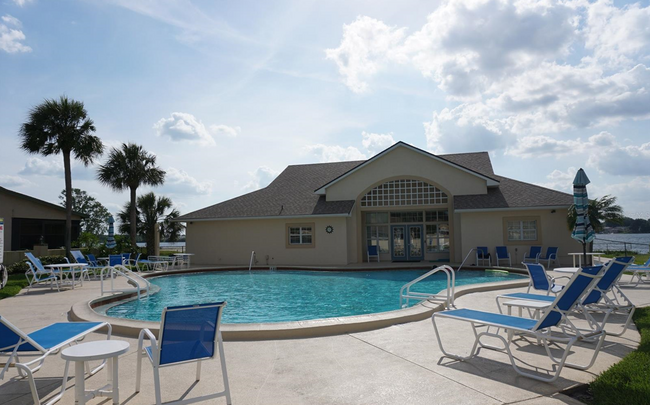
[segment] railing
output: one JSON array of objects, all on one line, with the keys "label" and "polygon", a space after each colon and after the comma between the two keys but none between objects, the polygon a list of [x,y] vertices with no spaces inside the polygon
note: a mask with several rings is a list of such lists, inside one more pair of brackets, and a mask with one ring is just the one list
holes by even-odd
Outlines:
[{"label": "railing", "polygon": [[[455,274],[454,269],[447,265],[443,265],[435,268],[423,275],[404,285],[400,290],[400,307],[404,308],[408,307],[411,299],[416,299],[420,301],[424,300],[444,302],[447,309],[454,306],[455,286]],[[411,287],[423,280],[441,271],[445,273],[447,277],[447,286],[445,295],[427,293],[411,291]]]},{"label": "railing", "polygon": [[254,265],[255,255],[255,251],[252,251],[249,265],[249,272],[251,271],[252,267],[253,263]]},{"label": "railing", "polygon": [[[650,251],[650,246],[646,243],[633,242],[625,241],[620,241],[596,237],[594,240],[594,250],[598,249],[607,251],[614,250],[620,250],[621,245],[622,245],[625,256],[627,256],[629,251],[636,253],[644,253]],[[610,249],[610,244],[614,244],[613,249]],[[598,247],[595,245],[599,245]]]},{"label": "railing", "polygon": [[[456,271],[460,271],[463,266],[466,262],[472,253],[476,251],[476,248],[472,248],[468,253],[464,259],[461,264]],[[479,264],[477,263],[476,263],[477,265]]]},{"label": "railing", "polygon": [[[141,298],[141,292],[149,293],[151,285],[149,281],[122,265],[116,265],[114,266],[108,266],[102,269],[100,274],[101,286],[101,293],[102,297],[106,293],[125,292],[127,293],[132,292],[136,292],[138,300]],[[119,276],[127,278],[127,283],[135,287],[134,289],[117,289],[114,285],[114,280]],[[104,281],[105,275],[110,281],[110,289],[104,289]]]}]

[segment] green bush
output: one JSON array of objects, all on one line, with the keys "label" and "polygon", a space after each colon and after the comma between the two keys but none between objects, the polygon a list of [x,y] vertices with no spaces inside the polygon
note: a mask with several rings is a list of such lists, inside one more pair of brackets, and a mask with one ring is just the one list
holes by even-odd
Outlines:
[{"label": "green bush", "polygon": [[[25,273],[28,269],[27,259],[13,264],[7,267],[8,273],[11,274],[18,274]],[[56,264],[67,263],[64,256],[51,255],[53,256],[45,256],[39,257],[43,265]]]}]

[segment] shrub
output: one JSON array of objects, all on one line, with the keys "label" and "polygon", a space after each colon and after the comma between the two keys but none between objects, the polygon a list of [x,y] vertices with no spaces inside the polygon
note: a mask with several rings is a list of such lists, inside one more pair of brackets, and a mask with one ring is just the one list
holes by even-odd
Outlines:
[{"label": "shrub", "polygon": [[[25,273],[29,267],[27,263],[28,261],[26,258],[25,260],[13,264],[7,267],[8,273],[11,274],[16,274]],[[43,256],[39,258],[44,265],[55,264],[66,263],[65,256],[60,256],[55,255],[51,256]]]}]

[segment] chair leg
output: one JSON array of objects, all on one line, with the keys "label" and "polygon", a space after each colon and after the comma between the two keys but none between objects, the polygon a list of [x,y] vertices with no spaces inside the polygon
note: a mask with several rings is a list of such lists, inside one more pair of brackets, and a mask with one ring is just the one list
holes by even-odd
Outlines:
[{"label": "chair leg", "polygon": [[156,405],[161,405],[162,403],[161,398],[161,394],[160,379],[158,367],[153,366],[154,380],[154,385],[155,393]]},{"label": "chair leg", "polygon": [[221,364],[223,380],[224,384],[224,390],[227,402],[227,405],[231,405],[232,403],[229,386],[229,382],[228,378],[226,365],[225,354],[221,332],[220,330],[218,333],[218,341],[219,355]]},{"label": "chair leg", "polygon": [[140,392],[141,383],[142,361],[143,354],[142,353],[142,349],[141,345],[139,345],[137,355],[136,377],[135,386],[135,391],[136,393]]}]

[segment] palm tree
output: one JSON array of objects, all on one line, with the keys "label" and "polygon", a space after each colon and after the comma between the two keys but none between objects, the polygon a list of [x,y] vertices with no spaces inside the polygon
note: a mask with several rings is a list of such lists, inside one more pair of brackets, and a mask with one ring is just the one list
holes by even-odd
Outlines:
[{"label": "palm tree", "polygon": [[[161,219],[166,216],[173,215],[178,212],[173,207],[172,201],[167,197],[157,197],[151,192],[137,197],[136,210],[136,226],[138,234],[144,236],[147,246],[147,254],[150,255],[154,254],[155,242],[155,227],[158,226]],[[131,212],[131,207],[128,202],[122,211],[117,214],[121,221],[120,231],[124,231],[130,228]],[[166,233],[163,226],[163,233]]]},{"label": "palm tree", "polygon": [[[598,199],[590,200],[588,211],[589,220],[596,234],[602,232],[606,222],[623,223],[624,219],[622,207],[616,204],[616,197],[610,195],[606,195]],[[570,230],[573,230],[576,222],[576,210],[574,205],[571,205],[568,212],[567,219],[567,224]],[[589,243],[589,251],[593,251],[593,241]]]},{"label": "palm tree", "polygon": [[104,148],[99,137],[92,135],[96,130],[93,121],[89,119],[83,103],[61,96],[59,100],[49,99],[31,109],[27,122],[23,123],[19,132],[21,139],[21,148],[29,153],[47,156],[61,153],[63,155],[66,199],[66,214],[65,243],[66,255],[70,256],[71,243],[72,213],[72,197],[71,156],[79,160],[86,166],[93,163],[95,159],[102,155]]},{"label": "palm tree", "polygon": [[176,242],[181,235],[185,227],[181,222],[174,222],[173,220],[177,219],[180,215],[180,213],[177,209],[173,209],[172,211],[167,214],[163,222],[163,227],[162,229],[163,233],[160,237],[164,237],[167,241],[172,242]]},{"label": "palm tree", "polygon": [[164,183],[165,171],[156,166],[156,156],[145,151],[142,146],[131,143],[127,144],[123,143],[120,149],[112,148],[110,152],[107,162],[99,167],[98,174],[98,180],[116,191],[130,190],[130,236],[132,247],[137,249],[136,240],[136,191],[139,186],[144,185],[158,186]]}]

